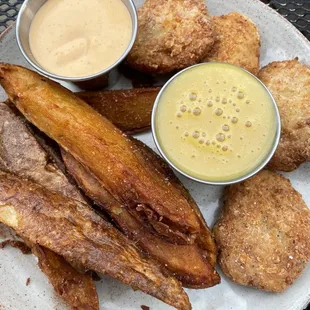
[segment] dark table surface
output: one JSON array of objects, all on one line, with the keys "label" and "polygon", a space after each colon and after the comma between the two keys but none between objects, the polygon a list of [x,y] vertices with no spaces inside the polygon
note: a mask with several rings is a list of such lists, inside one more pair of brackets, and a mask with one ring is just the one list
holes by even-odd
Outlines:
[{"label": "dark table surface", "polygon": [[[279,13],[291,22],[295,26],[310,40],[310,0],[260,0],[268,5]],[[15,21],[18,11],[20,7],[24,0],[0,0],[0,33],[4,31],[7,27]],[[306,310],[310,310],[310,305],[309,305]]]}]

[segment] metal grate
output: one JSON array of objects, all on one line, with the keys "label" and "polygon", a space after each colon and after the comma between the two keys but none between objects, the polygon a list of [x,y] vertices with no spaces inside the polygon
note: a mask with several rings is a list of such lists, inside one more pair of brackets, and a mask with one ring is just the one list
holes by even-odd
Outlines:
[{"label": "metal grate", "polygon": [[1,33],[11,24],[15,21],[18,11],[20,7],[24,0],[0,0],[0,33]]},{"label": "metal grate", "polygon": [[301,33],[310,40],[310,0],[260,0],[264,3],[268,5],[279,13],[283,16],[295,26],[298,28]]},{"label": "metal grate", "polygon": [[269,5],[276,10],[283,16],[293,24],[310,40],[310,0],[272,0]]}]

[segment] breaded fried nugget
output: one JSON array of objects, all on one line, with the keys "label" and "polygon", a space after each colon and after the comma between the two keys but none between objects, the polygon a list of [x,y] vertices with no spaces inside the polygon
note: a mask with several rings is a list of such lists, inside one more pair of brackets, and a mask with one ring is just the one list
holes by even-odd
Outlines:
[{"label": "breaded fried nugget", "polygon": [[259,32],[255,24],[247,17],[236,12],[234,12],[227,15],[217,16],[213,16],[213,25],[216,38],[211,54],[206,57],[204,61],[208,62],[210,61],[225,62],[239,66],[256,75],[259,70],[260,48],[261,45]]},{"label": "breaded fried nugget", "polygon": [[212,48],[214,41],[211,18],[209,16],[204,1],[198,0],[147,0],[138,11],[138,21],[139,25],[137,38],[134,46],[127,58],[127,63],[133,68],[143,72],[152,74],[161,73],[166,73],[180,69],[198,63]]},{"label": "breaded fried nugget", "polygon": [[219,219],[213,229],[219,250],[219,263],[224,273],[234,281],[242,285],[247,285],[273,292],[282,292],[297,279],[310,259],[310,212],[299,193],[293,188],[289,180],[275,172],[264,170],[244,182],[226,187],[224,195],[224,205]]},{"label": "breaded fried nugget", "polygon": [[310,161],[310,67],[300,63],[297,58],[292,60],[277,62],[272,62],[260,70],[258,76],[262,81],[270,90],[276,100],[280,113],[282,126],[280,143],[275,153],[268,166],[269,168],[289,172],[299,167],[303,162]]}]

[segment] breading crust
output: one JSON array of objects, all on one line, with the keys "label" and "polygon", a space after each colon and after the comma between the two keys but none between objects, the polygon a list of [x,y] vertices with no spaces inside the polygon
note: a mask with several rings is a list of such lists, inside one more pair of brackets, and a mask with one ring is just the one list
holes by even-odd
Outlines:
[{"label": "breading crust", "polygon": [[134,46],[127,58],[127,63],[133,68],[146,73],[166,73],[184,68],[197,63],[211,50],[214,40],[212,22],[204,2],[200,0],[147,0],[138,11],[138,21],[139,25],[137,38]]},{"label": "breading crust", "polygon": [[247,285],[273,292],[282,292],[297,279],[310,259],[310,212],[299,193],[293,187],[288,179],[272,171],[264,170],[255,176],[241,183],[227,187],[225,191],[224,204],[220,217],[214,228],[215,236],[219,251],[219,263],[224,273],[238,284]]},{"label": "breading crust", "polygon": [[52,192],[34,183],[0,171],[0,221],[14,229],[21,237],[45,247],[63,257],[68,261],[96,272],[109,275],[134,288],[139,289],[179,309],[190,310],[191,308],[188,297],[177,280],[169,276],[164,275],[164,270],[158,266],[156,262],[141,255],[133,244],[110,224],[103,219],[92,209],[87,205]]},{"label": "breading crust", "polygon": [[259,31],[256,25],[246,16],[236,12],[225,15],[212,17],[214,29],[216,37],[215,43],[210,54],[205,59],[206,62],[212,61],[219,62],[225,62],[239,66],[256,75],[259,71],[260,49],[261,44]]},{"label": "breading crust", "polygon": [[132,134],[149,130],[151,125],[151,117],[153,105],[160,90],[159,86],[150,88],[138,88],[119,90],[90,91],[77,93],[78,96],[85,101],[97,111],[108,119],[117,127],[128,134]]},{"label": "breading crust", "polygon": [[292,60],[272,62],[260,70],[258,76],[262,81],[270,90],[276,100],[280,113],[282,126],[280,143],[275,153],[268,166],[272,169],[284,171],[291,171],[299,167],[303,162],[310,161],[310,72],[310,68],[299,62],[297,58]]}]

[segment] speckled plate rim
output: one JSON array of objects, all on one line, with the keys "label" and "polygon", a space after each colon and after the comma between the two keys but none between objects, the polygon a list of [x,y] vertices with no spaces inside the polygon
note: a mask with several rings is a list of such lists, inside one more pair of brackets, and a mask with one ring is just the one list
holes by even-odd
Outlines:
[{"label": "speckled plate rim", "polygon": [[[265,6],[267,10],[278,17],[280,17],[288,26],[288,28],[295,32],[309,47],[310,49],[310,42],[295,26],[284,17],[276,11],[261,1],[259,0],[250,0],[257,3],[259,3]],[[1,36],[0,38],[1,40]]]},{"label": "speckled plate rim", "polygon": [[[258,0],[250,0],[254,3],[262,5],[271,13],[277,17],[277,18],[280,17],[284,23],[285,23],[288,30],[298,36],[309,49],[310,51],[310,43],[304,35],[294,26],[282,16],[271,8],[260,1]],[[307,295],[308,300],[303,300],[305,301],[301,304],[296,304],[294,305],[294,309],[299,310],[305,309],[310,302],[310,295]],[[6,29],[0,34],[0,42],[14,27],[15,23],[13,23]],[[232,309],[234,308],[229,308]]]}]

